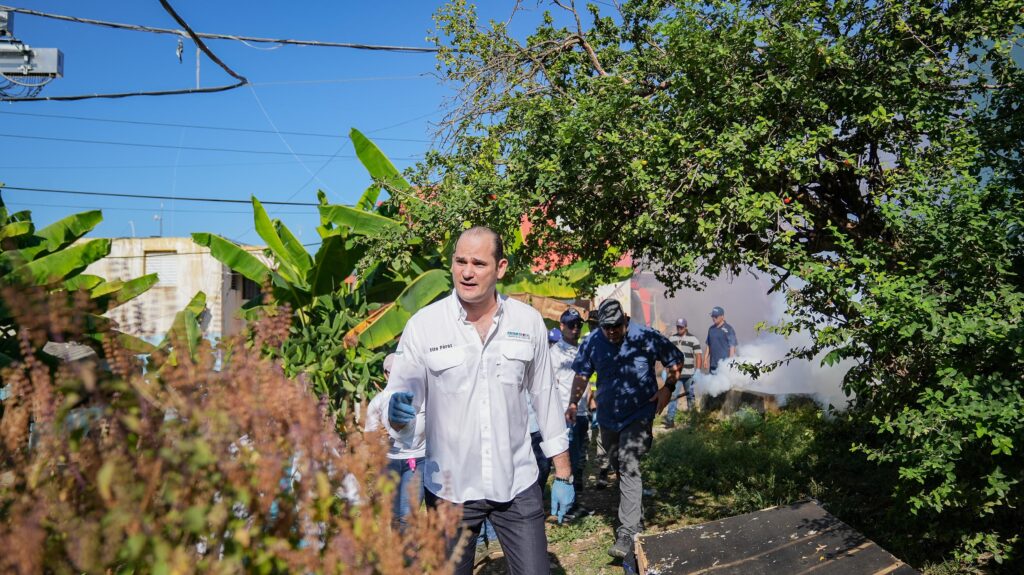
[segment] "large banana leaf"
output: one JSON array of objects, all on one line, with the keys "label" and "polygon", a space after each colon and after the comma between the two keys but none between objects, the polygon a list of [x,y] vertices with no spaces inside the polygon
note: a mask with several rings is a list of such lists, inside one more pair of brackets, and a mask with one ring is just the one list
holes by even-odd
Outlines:
[{"label": "large banana leaf", "polygon": [[125,303],[147,291],[157,283],[159,279],[157,273],[149,274],[123,282],[109,282],[109,284],[119,284],[113,289],[106,289],[101,293],[97,294],[95,288],[91,293],[92,299],[101,310],[106,311]]},{"label": "large banana leaf", "polygon": [[353,272],[355,267],[365,250],[354,245],[349,245],[351,241],[340,235],[332,235],[324,239],[316,255],[315,261],[307,277],[313,297],[333,293]]},{"label": "large banana leaf", "polygon": [[44,256],[29,262],[14,270],[12,274],[19,274],[27,281],[36,285],[47,285],[64,279],[79,272],[92,263],[106,256],[110,252],[111,239],[96,239],[70,246],[59,251]]},{"label": "large banana leaf", "polygon": [[0,240],[22,236],[32,233],[33,225],[31,221],[21,221],[17,222],[11,222],[0,226]]},{"label": "large banana leaf", "polygon": [[299,270],[304,273],[308,273],[313,264],[313,260],[306,248],[291,232],[280,220],[274,220],[275,229]]},{"label": "large banana leaf", "polygon": [[[293,254],[287,247],[278,233],[274,224],[257,198],[253,196],[251,201],[253,206],[255,229],[261,238],[266,242],[267,246],[277,259],[278,263],[277,271],[286,279],[289,284],[298,286],[305,283],[305,274],[301,261],[297,261],[293,258]],[[304,268],[308,270],[309,264]]]},{"label": "large banana leaf", "polygon": [[20,250],[23,258],[27,261],[33,260],[40,254],[44,252],[52,253],[71,244],[86,234],[102,221],[102,213],[98,209],[70,215],[58,221],[35,232],[38,243]]},{"label": "large banana leaf", "polygon": [[368,211],[373,210],[380,192],[380,187],[405,191],[409,190],[411,186],[387,157],[375,144],[359,131],[354,128],[350,130],[349,136],[354,146],[357,156],[377,185],[369,187],[356,205],[357,209]]},{"label": "large banana leaf", "polygon": [[209,248],[213,257],[240,274],[249,279],[262,285],[271,275],[271,270],[258,258],[233,242],[217,235],[203,232],[192,234],[192,239],[199,245]]},{"label": "large banana leaf", "polygon": [[194,359],[199,346],[202,335],[198,320],[199,316],[204,310],[206,306],[206,294],[199,290],[185,308],[177,313],[171,327],[159,347],[163,349],[172,349],[167,361],[171,365],[176,365],[177,361],[179,348],[187,351],[188,355]]},{"label": "large banana leaf", "polygon": [[450,274],[447,270],[430,270],[409,284],[396,301],[386,305],[376,311],[368,318],[350,330],[345,336],[343,340],[347,347],[353,347],[358,344],[371,349],[385,345],[400,335],[412,314],[433,301],[439,295],[451,289]]},{"label": "large banana leaf", "polygon": [[451,272],[443,269],[434,269],[425,272],[417,278],[402,292],[397,301],[404,310],[413,313],[431,303],[439,295],[452,289],[451,278]]},{"label": "large banana leaf", "polygon": [[63,289],[70,291],[75,291],[80,289],[87,290],[91,290],[104,283],[105,280],[102,277],[88,274],[80,274],[67,279],[63,284]]},{"label": "large banana leaf", "polygon": [[348,227],[355,234],[370,236],[376,236],[395,233],[399,233],[403,227],[401,223],[388,217],[342,205],[323,205],[318,207],[322,220],[340,226]]}]

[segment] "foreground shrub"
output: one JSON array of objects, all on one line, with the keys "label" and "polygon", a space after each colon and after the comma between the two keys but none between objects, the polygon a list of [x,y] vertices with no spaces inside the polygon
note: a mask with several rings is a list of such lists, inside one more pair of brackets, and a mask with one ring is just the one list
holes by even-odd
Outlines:
[{"label": "foreground shrub", "polygon": [[0,571],[18,573],[236,573],[449,573],[444,554],[444,536],[453,536],[457,513],[452,509],[416,512],[404,533],[390,528],[394,480],[382,472],[386,448],[379,436],[338,435],[326,409],[303,383],[286,378],[279,366],[263,359],[258,351],[287,337],[288,317],[263,319],[254,329],[255,347],[229,341],[215,350],[205,341],[192,353],[179,353],[174,362],[156,360],[144,375],[135,357],[105,339],[107,366],[62,365],[53,369],[32,353],[33,341],[48,337],[46,324],[29,320],[77,313],[62,306],[67,299],[42,299],[49,309],[4,302],[15,313],[25,357],[2,372],[9,393],[0,422],[0,550]]}]

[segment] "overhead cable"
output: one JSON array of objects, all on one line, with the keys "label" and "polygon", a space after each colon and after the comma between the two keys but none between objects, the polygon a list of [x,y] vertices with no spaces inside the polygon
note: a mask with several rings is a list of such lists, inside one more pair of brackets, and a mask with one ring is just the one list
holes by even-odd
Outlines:
[{"label": "overhead cable", "polygon": [[[0,190],[10,190],[77,195],[148,199],[184,201],[219,203],[251,204],[250,200],[220,198],[211,198],[146,194],[137,194],[106,192],[87,191],[46,188],[24,187],[4,185]],[[321,204],[306,202],[294,202],[272,201],[268,200],[259,202],[265,205],[281,205],[296,206],[317,207]]]},{"label": "overhead cable", "polygon": [[[228,34],[206,33],[199,32],[193,34],[200,38],[257,43],[270,43],[275,44],[356,49],[361,50],[418,53],[436,53],[439,49],[431,47],[419,47],[319,41],[290,39],[275,39]],[[120,23],[48,13],[28,9],[0,6],[1,10],[72,22],[143,32],[181,36],[185,33],[181,30]],[[184,29],[184,25],[179,19],[179,23]]]},{"label": "overhead cable", "polygon": [[[166,0],[159,0],[161,5],[184,30],[174,31],[179,37],[187,35],[196,44],[197,48],[228,74],[238,81],[233,84],[204,88],[195,88],[172,90],[125,92],[98,94],[87,94],[67,96],[57,96],[0,98],[0,101],[18,102],[37,101],[76,101],[90,99],[115,99],[138,96],[159,96],[222,92],[246,85],[248,81],[245,77],[238,74],[217,57],[205,44],[202,40],[174,10]],[[12,12],[23,12],[23,9],[0,6],[0,9]]]},{"label": "overhead cable", "polygon": [[[152,212],[157,209],[163,212],[217,214],[241,214],[245,215],[252,214],[252,211],[235,210],[185,209],[172,207],[156,208],[149,207],[141,208],[119,207],[73,204],[62,204],[35,202],[8,199],[4,202],[11,206],[15,205],[52,208],[68,208],[86,210],[119,211]],[[308,215],[315,214],[315,211],[283,211],[275,210],[274,215]]]},{"label": "overhead cable", "polygon": [[[7,111],[0,110],[0,114],[43,118],[64,119],[119,124],[181,128],[231,132],[254,133],[275,134],[274,130],[192,124],[117,119],[72,115],[47,114]],[[343,134],[318,132],[279,131],[284,135],[332,138],[339,138]],[[429,140],[400,138],[375,137],[373,140],[424,143],[429,143]],[[254,83],[250,85],[258,86],[262,84]]]},{"label": "overhead cable", "polygon": [[[95,140],[14,134],[0,133],[0,137],[21,139],[96,144],[135,147],[183,150],[204,151],[269,155],[278,155],[289,156],[298,155],[302,156],[331,158],[338,157],[353,159],[358,157],[354,155],[337,156],[332,154],[302,153],[295,154],[288,152],[264,150],[187,146],[178,146],[166,144],[157,144],[100,140]],[[395,157],[396,160],[415,160],[420,158],[414,157]]]}]

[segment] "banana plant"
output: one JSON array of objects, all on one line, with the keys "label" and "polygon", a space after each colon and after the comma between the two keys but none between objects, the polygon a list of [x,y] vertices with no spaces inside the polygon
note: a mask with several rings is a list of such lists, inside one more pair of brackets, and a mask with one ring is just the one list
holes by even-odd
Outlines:
[{"label": "banana plant", "polygon": [[[81,273],[87,266],[109,254],[110,239],[80,240],[103,220],[101,211],[93,210],[71,215],[38,230],[33,225],[30,211],[9,213],[0,194],[0,286],[18,289],[33,288],[46,291],[53,297],[80,291],[89,294],[89,309],[85,318],[86,333],[82,335],[99,343],[112,336],[130,350],[145,354],[155,348],[141,339],[110,329],[110,321],[101,315],[142,294],[158,281],[156,273],[126,281],[116,280],[108,281],[100,277]],[[7,365],[20,356],[16,332],[15,319],[6,301],[0,301],[0,366]],[[97,351],[102,351],[102,345],[96,345]]]},{"label": "banana plant", "polygon": [[164,353],[165,360],[154,366],[160,368],[166,365],[174,366],[178,364],[180,356],[188,356],[193,361],[197,361],[199,348],[203,338],[200,319],[201,315],[206,309],[206,294],[199,290],[186,306],[176,314],[171,326],[164,338],[157,348]]}]

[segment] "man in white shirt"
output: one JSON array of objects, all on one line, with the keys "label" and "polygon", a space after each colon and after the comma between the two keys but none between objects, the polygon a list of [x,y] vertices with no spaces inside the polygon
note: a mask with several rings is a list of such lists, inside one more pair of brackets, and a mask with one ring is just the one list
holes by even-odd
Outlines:
[{"label": "man in white shirt", "polygon": [[[528,427],[527,402],[532,402],[543,439],[541,447],[545,455],[553,459],[555,478],[551,494],[552,512],[561,519],[575,499],[568,451],[568,434],[550,363],[546,329],[540,314],[526,304],[497,295],[495,287],[507,268],[500,236],[488,228],[476,227],[463,232],[456,245],[452,266],[454,293],[416,313],[407,323],[398,347],[395,365],[384,393],[389,394],[388,431],[400,437],[422,405],[426,418],[426,456],[424,475],[427,505],[437,505],[441,500],[463,505],[462,527],[469,530],[474,541],[485,518],[493,523],[512,574],[532,575],[549,573],[542,493]],[[456,574],[472,574],[473,553],[463,552],[456,566]]]},{"label": "man in white shirt", "polygon": [[[575,374],[571,366],[579,350],[579,341],[583,320],[579,312],[573,308],[569,308],[560,315],[560,332],[562,337],[551,345],[551,361],[559,393],[561,403],[567,410]],[[570,459],[575,483],[574,487],[577,497],[583,486],[582,481],[587,449],[589,425],[589,413],[586,408],[590,396],[586,391],[580,401],[581,407],[577,412],[577,421],[570,429]]]}]

